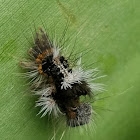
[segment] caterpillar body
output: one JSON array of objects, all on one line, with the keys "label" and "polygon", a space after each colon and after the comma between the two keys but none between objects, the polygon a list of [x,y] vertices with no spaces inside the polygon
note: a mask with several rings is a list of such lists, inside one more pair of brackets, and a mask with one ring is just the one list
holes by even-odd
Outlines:
[{"label": "caterpillar body", "polygon": [[68,126],[73,127],[84,125],[89,123],[91,119],[92,111],[92,107],[90,103],[80,101],[80,96],[85,96],[94,97],[94,92],[103,91],[102,84],[93,82],[96,78],[97,73],[97,69],[84,70],[81,66],[81,58],[77,61],[76,66],[72,67],[70,65],[69,59],[64,56],[61,52],[61,48],[54,43],[43,30],[44,29],[40,28],[39,32],[36,33],[36,37],[34,42],[34,46],[29,50],[29,59],[26,61],[21,61],[20,63],[22,67],[28,70],[27,74],[32,80],[32,84],[31,86],[35,93],[39,98],[35,105],[41,107],[39,114],[42,113],[42,118],[47,114],[52,114],[55,116],[59,116],[60,112],[66,116],[66,121]]}]

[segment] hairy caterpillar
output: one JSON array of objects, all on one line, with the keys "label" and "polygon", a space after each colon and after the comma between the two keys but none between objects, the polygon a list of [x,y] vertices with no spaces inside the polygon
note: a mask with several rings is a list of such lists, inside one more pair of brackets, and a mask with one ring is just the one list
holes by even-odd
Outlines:
[{"label": "hairy caterpillar", "polygon": [[103,89],[102,84],[93,82],[98,78],[97,75],[98,70],[96,68],[84,71],[81,65],[81,57],[79,59],[74,67],[69,64],[70,57],[66,58],[61,52],[61,47],[56,45],[43,30],[41,27],[36,34],[34,45],[29,51],[29,60],[20,62],[22,67],[29,71],[25,74],[33,81],[31,86],[35,93],[39,98],[36,104],[37,107],[41,107],[39,114],[42,113],[42,118],[47,114],[53,114],[54,116],[58,116],[62,113],[66,118],[67,125],[71,127],[81,126],[90,122],[92,113],[92,107],[89,103],[81,102],[80,97],[83,96],[89,96],[90,98],[94,98],[94,93],[97,91],[102,91]]}]

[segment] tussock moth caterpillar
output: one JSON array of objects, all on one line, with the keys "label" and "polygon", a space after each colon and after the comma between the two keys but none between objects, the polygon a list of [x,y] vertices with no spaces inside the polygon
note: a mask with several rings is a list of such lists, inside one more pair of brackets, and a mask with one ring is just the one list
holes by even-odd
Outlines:
[{"label": "tussock moth caterpillar", "polygon": [[81,102],[80,97],[83,96],[89,96],[90,98],[94,97],[94,93],[97,91],[102,91],[103,89],[102,84],[93,82],[98,78],[97,76],[98,70],[96,69],[84,70],[81,66],[81,57],[77,61],[75,66],[73,68],[70,64],[70,59],[65,57],[61,52],[61,47],[56,45],[49,37],[41,27],[36,34],[34,45],[29,51],[29,56],[30,56],[29,60],[20,63],[23,68],[28,69],[26,76],[33,80],[31,86],[35,93],[39,98],[36,104],[37,107],[41,107],[39,114],[42,114],[42,118],[43,117],[48,114],[53,114],[54,116],[58,116],[62,113],[66,118],[67,125],[71,127],[75,127],[87,124],[90,122],[92,113],[92,107],[89,103]]}]

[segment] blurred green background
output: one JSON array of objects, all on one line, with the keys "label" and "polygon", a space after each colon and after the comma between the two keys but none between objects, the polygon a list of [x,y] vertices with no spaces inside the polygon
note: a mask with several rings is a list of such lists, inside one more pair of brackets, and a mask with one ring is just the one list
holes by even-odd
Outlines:
[{"label": "blurred green background", "polygon": [[[1,78],[0,87],[0,140],[32,140],[34,139],[47,140],[54,134],[53,123],[48,121],[47,117],[41,119],[36,115],[39,109],[34,107],[35,98],[30,94],[29,87],[26,80],[19,77],[18,74],[22,72],[21,68],[19,66],[19,61],[27,57],[27,51],[30,47],[29,42],[32,42],[32,31],[34,34],[34,27],[46,27],[48,32],[53,35],[56,31],[56,36],[59,38],[62,34],[69,18],[70,24],[66,37],[75,38],[77,35],[77,40],[75,50],[79,52],[88,48],[93,50],[83,57],[83,61],[87,66],[93,62],[97,62],[91,67],[99,67],[101,70],[101,74],[109,75],[99,81],[107,85],[106,88],[108,90],[99,96],[102,97],[110,96],[112,97],[97,101],[93,105],[93,107],[100,117],[96,117],[95,122],[96,124],[95,131],[90,130],[87,134],[84,130],[71,129],[65,131],[64,140],[140,140],[140,85],[140,38],[140,0],[58,0],[0,0],[0,80]],[[59,131],[53,139],[59,140],[63,132]],[[75,39],[72,39],[66,45],[71,44],[70,49],[74,43]],[[63,128],[60,126],[56,126],[56,129]]]}]

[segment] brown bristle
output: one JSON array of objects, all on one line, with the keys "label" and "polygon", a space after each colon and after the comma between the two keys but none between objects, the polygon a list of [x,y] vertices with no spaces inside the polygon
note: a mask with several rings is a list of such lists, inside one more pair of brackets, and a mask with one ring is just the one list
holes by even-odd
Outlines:
[{"label": "brown bristle", "polygon": [[76,117],[76,112],[70,111],[68,111],[67,115],[69,119],[75,119]]}]

